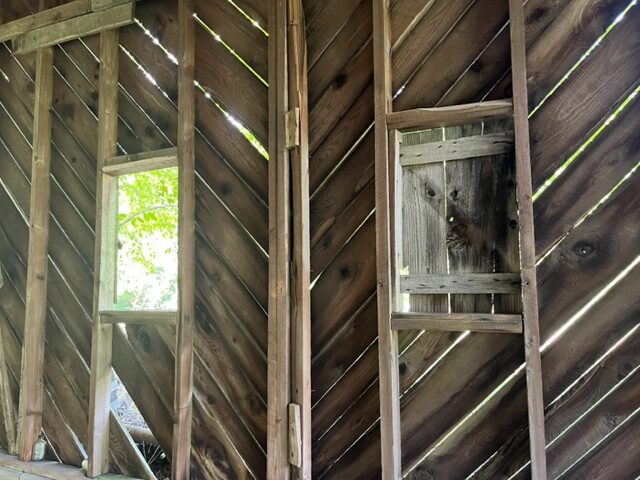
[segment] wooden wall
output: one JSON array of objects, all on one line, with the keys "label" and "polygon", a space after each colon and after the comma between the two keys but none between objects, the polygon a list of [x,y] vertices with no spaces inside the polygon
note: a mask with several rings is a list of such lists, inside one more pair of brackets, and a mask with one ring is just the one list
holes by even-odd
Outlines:
[{"label": "wooden wall", "polygon": [[[197,80],[210,97],[197,93],[197,319],[193,445],[194,478],[264,478],[266,464],[267,162],[211,100],[248,128],[264,146],[267,142],[267,38],[240,10],[266,28],[267,0],[198,0],[195,12],[253,71],[205,29],[197,26]],[[366,479],[379,477],[373,169],[373,88],[370,0],[306,0],[309,71],[312,276],[313,424],[314,477]],[[79,466],[83,453],[74,438],[86,444],[94,211],[97,86],[97,37],[55,48],[49,304],[44,428],[63,461]],[[525,464],[528,455],[524,382],[517,374],[485,404],[479,404],[522,364],[522,341],[504,336],[452,334],[403,339],[401,371],[404,465],[420,462],[414,478],[464,478],[476,470],[477,478],[500,478]],[[640,112],[636,97],[535,202],[541,331],[543,343],[639,256],[639,176],[633,172],[604,203],[594,208],[638,163]],[[549,442],[580,416],[580,421],[549,448],[549,468],[556,476],[581,458],[567,475],[578,479],[597,466],[606,478],[626,478],[637,457],[638,408],[638,266],[634,268],[542,355]],[[395,103],[396,109],[459,103],[510,96],[509,54],[506,0],[395,0],[392,11],[395,91],[404,86]],[[534,189],[543,184],[639,86],[640,7],[634,6],[597,47],[530,117]],[[0,258],[6,285],[0,289],[0,317],[16,401],[24,307],[33,99],[34,57],[12,57],[8,45],[0,45]],[[177,129],[177,68],[170,58],[137,24],[121,31],[119,143],[125,152],[141,152],[175,145]],[[631,0],[530,0],[526,4],[530,102],[533,110]],[[173,331],[132,326],[114,339],[114,367],[161,445],[170,450],[173,379]],[[139,1],[136,17],[169,53],[177,50],[177,1]],[[2,0],[4,21],[36,11],[36,0]],[[117,470],[136,477],[138,467],[115,437],[111,447]]]}]

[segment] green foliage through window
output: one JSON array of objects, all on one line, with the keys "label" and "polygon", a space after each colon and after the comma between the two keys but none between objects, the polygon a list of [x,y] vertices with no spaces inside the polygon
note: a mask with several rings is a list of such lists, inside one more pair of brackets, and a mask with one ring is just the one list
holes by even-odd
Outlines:
[{"label": "green foliage through window", "polygon": [[118,238],[117,297],[116,310],[134,310],[151,309],[155,310],[176,309],[177,303],[177,239],[178,217],[178,172],[176,167],[122,176],[118,180]]}]

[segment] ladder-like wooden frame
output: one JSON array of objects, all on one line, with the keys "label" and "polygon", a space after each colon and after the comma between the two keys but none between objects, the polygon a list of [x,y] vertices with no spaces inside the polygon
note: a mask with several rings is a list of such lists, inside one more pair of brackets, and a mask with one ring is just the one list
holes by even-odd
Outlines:
[{"label": "ladder-like wooden frame", "polygon": [[[172,480],[186,480],[190,478],[190,463],[193,379],[193,350],[195,247],[195,94],[194,79],[195,55],[195,25],[192,0],[178,0],[179,21],[178,114],[178,147],[158,151],[117,157],[118,81],[118,63],[119,41],[118,29],[100,33],[100,67],[98,120],[99,124],[97,170],[96,246],[91,371],[89,422],[89,454],[87,477],[97,477],[109,472],[109,426],[113,331],[114,324],[176,324],[176,337],[174,397],[174,424],[172,454]],[[177,166],[179,178],[178,249],[178,312],[114,312],[116,291],[117,213],[117,178],[121,175]]]},{"label": "ladder-like wooden frame", "polygon": [[[502,100],[450,107],[418,109],[393,113],[392,90],[390,12],[390,0],[373,0],[374,95],[375,109],[375,164],[378,333],[382,479],[400,479],[402,472],[397,330],[406,329],[449,331],[476,331],[524,334],[532,478],[539,480],[546,479],[544,420],[536,278],[527,93],[524,18],[523,6],[521,0],[509,0],[513,94],[513,100]],[[398,162],[396,156],[399,129],[425,129],[455,125],[512,116],[514,120],[517,192],[520,232],[520,272],[523,309],[522,316],[486,314],[415,314],[398,312],[396,306],[400,286],[395,245],[398,241],[399,224],[396,215],[397,203],[394,182],[397,176]]]}]

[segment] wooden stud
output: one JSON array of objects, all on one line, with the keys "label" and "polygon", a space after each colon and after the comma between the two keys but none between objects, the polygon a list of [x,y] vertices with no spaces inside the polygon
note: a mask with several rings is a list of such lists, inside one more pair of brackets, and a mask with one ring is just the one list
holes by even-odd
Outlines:
[{"label": "wooden stud", "polygon": [[0,43],[15,39],[17,37],[28,32],[72,18],[76,17],[89,12],[89,0],[76,0],[71,2],[52,8],[0,25]]},{"label": "wooden stud", "polygon": [[190,470],[193,387],[193,335],[195,311],[195,123],[195,89],[194,85],[195,63],[195,26],[193,0],[179,0],[178,7],[179,11],[178,82],[178,148],[179,192],[178,318],[175,360],[174,424],[172,454],[172,480],[190,480]]},{"label": "wooden stud", "polygon": [[387,117],[392,108],[391,77],[391,49],[389,12],[390,4],[389,0],[373,0],[373,28],[374,74],[375,138],[375,174],[377,289],[380,410],[382,477],[386,479],[399,479],[401,474],[401,449],[397,335],[391,328],[391,274],[390,241],[389,154]]},{"label": "wooden stud", "polygon": [[521,0],[509,0],[514,120],[516,163],[517,197],[520,222],[520,257],[522,284],[525,352],[532,479],[537,480],[546,480],[546,469],[543,391],[540,352],[540,341],[538,319],[537,288],[535,256],[534,221],[532,197],[531,164],[530,157],[526,60],[525,27],[523,7]]},{"label": "wooden stud", "polygon": [[467,273],[467,274],[431,275],[406,275],[400,277],[400,289],[403,293],[418,294],[445,294],[449,293],[460,294],[511,294],[520,292],[520,273],[497,273],[481,274]]},{"label": "wooden stud", "polygon": [[174,167],[178,166],[177,155],[177,148],[174,147],[150,152],[113,157],[105,160],[104,165],[102,169],[103,173],[113,176],[132,174],[137,173],[160,169]]},{"label": "wooden stud", "polygon": [[522,315],[470,313],[457,313],[447,314],[429,313],[399,312],[392,315],[392,327],[396,330],[420,330],[454,332],[460,332],[469,331],[489,333],[522,333]]},{"label": "wooden stud", "polygon": [[51,112],[53,89],[53,52],[51,48],[39,49],[36,55],[36,80],[31,187],[29,242],[25,309],[25,325],[22,354],[18,427],[16,445],[19,457],[24,461],[31,461],[34,446],[41,432],[42,426],[42,411],[44,398],[43,379],[45,325],[47,312],[47,281],[50,199],[51,128]]},{"label": "wooden stud", "polygon": [[288,110],[287,80],[287,0],[270,0],[269,5],[269,200],[269,280],[268,321],[267,444],[267,480],[278,480],[290,477],[288,450],[288,406],[291,396],[291,372],[290,279],[289,275],[290,261],[290,227],[289,223],[290,187],[290,168],[288,154],[285,147],[285,114]]},{"label": "wooden stud", "polygon": [[495,100],[483,102],[443,107],[421,108],[391,113],[387,115],[388,128],[406,131],[443,127],[473,123],[491,119],[512,117],[513,111],[513,105],[511,100]]},{"label": "wooden stud", "polygon": [[294,148],[289,151],[291,170],[292,232],[291,301],[291,362],[292,368],[291,391],[291,399],[298,407],[300,420],[299,429],[301,449],[299,462],[294,463],[292,478],[302,480],[310,480],[312,475],[312,459],[311,455],[312,439],[311,406],[311,332],[310,241],[309,172],[308,98],[306,33],[302,0],[288,0],[287,16],[288,36],[287,40],[288,66],[289,107],[296,119]]},{"label": "wooden stud", "polygon": [[74,17],[67,20],[44,26],[27,32],[17,37],[13,42],[13,49],[15,54],[25,54],[41,48],[51,46],[123,26],[133,23],[135,2],[131,1],[129,3],[96,12]]},{"label": "wooden stud", "polygon": [[93,313],[89,420],[89,453],[87,475],[92,478],[107,473],[109,469],[109,428],[113,325],[100,323],[99,311],[113,309],[117,287],[115,282],[117,251],[117,180],[113,177],[102,174],[102,168],[106,159],[114,156],[117,148],[118,92],[118,69],[119,33],[117,29],[103,32],[100,36],[100,70],[99,85],[96,214]]}]

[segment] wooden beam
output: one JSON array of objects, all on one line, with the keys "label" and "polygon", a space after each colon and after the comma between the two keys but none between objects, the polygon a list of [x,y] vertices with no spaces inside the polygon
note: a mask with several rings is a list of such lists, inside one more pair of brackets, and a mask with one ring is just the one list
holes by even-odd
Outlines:
[{"label": "wooden beam", "polygon": [[125,175],[178,166],[177,153],[177,148],[173,147],[155,151],[107,158],[102,169],[103,173],[113,176]]},{"label": "wooden beam", "polygon": [[195,28],[193,0],[179,0],[178,6],[179,28],[178,61],[178,162],[179,184],[178,283],[178,318],[175,357],[174,426],[172,452],[172,480],[190,480],[193,380],[193,334],[195,310],[194,300],[195,292],[195,95],[194,82],[195,60]]},{"label": "wooden beam", "polygon": [[529,134],[525,31],[525,23],[523,5],[520,0],[509,0],[511,39],[512,82],[515,138],[517,198],[520,228],[520,260],[522,283],[525,353],[532,479],[539,480],[546,480],[546,465],[543,392],[540,351],[540,340],[538,315],[534,225]]},{"label": "wooden beam", "polygon": [[499,273],[477,274],[470,273],[468,274],[426,275],[405,275],[400,277],[400,289],[402,293],[419,294],[507,294],[520,293],[520,273]]},{"label": "wooden beam", "polygon": [[47,283],[50,195],[51,133],[51,112],[53,89],[53,52],[51,48],[39,49],[36,55],[36,83],[34,119],[29,232],[29,246],[27,262],[27,274],[25,320],[22,354],[18,427],[16,446],[19,457],[26,462],[31,460],[34,446],[42,430],[42,411],[44,398],[43,381],[44,349],[44,340],[47,309]]},{"label": "wooden beam", "polygon": [[392,109],[391,46],[390,20],[389,16],[390,0],[373,0],[374,99],[375,119],[375,179],[376,233],[378,331],[380,407],[381,449],[382,478],[396,480],[401,479],[401,447],[397,333],[391,329],[391,304],[392,288],[390,248],[390,201],[389,144],[387,118]]},{"label": "wooden beam", "polygon": [[0,397],[3,419],[7,441],[7,447],[10,454],[16,454],[16,421],[14,404],[9,377],[7,358],[5,353],[4,342],[4,334],[2,325],[0,322]]},{"label": "wooden beam", "polygon": [[407,166],[441,162],[497,155],[507,154],[513,152],[513,131],[493,134],[478,135],[456,139],[411,146],[404,146],[400,154],[400,166]]},{"label": "wooden beam", "polygon": [[126,311],[106,310],[99,312],[100,316],[100,320],[102,324],[127,324],[131,325],[166,326],[176,324],[177,312],[173,311]]},{"label": "wooden beam", "polygon": [[288,109],[287,78],[287,0],[269,0],[269,9],[269,176],[269,278],[268,325],[267,440],[267,479],[274,480],[289,478],[290,472],[288,449],[288,407],[291,397],[291,369],[290,278],[289,274],[290,264],[290,167],[285,138],[286,133],[285,116]]},{"label": "wooden beam", "polygon": [[94,34],[110,30],[133,23],[135,1],[129,1],[129,3],[87,14],[32,30],[17,37],[13,42],[13,49],[15,54],[25,54],[43,47],[51,46]]},{"label": "wooden beam", "polygon": [[15,39],[16,37],[52,24],[57,23],[88,13],[90,10],[89,0],[75,0],[75,1],[42,11],[32,15],[25,17],[0,25],[0,43]]},{"label": "wooden beam", "polygon": [[483,102],[443,107],[421,108],[389,113],[387,117],[388,128],[409,131],[476,123],[489,119],[510,118],[513,113],[513,104],[511,100],[494,100]]},{"label": "wooden beam", "polygon": [[119,30],[104,31],[100,36],[100,73],[99,84],[96,215],[92,343],[90,388],[88,460],[87,476],[94,477],[107,473],[109,469],[109,426],[113,325],[100,323],[100,310],[109,310],[114,308],[116,289],[115,279],[117,252],[117,182],[116,178],[102,174],[102,168],[106,159],[114,156],[117,150],[119,43]]},{"label": "wooden beam", "polygon": [[131,0],[91,0],[91,11],[95,11],[94,12],[116,6],[125,3],[127,3]]},{"label": "wooden beam", "polygon": [[496,314],[467,313],[451,314],[399,312],[392,315],[392,326],[394,330],[419,330],[453,332],[461,332],[468,331],[490,333],[522,333],[522,315]]},{"label": "wooden beam", "polygon": [[295,147],[289,151],[291,168],[293,240],[292,245],[291,291],[291,360],[292,364],[291,399],[298,407],[295,411],[299,416],[300,451],[296,462],[290,461],[293,466],[292,478],[302,480],[311,479],[312,467],[311,376],[311,329],[310,244],[309,175],[309,141],[307,61],[307,50],[304,14],[302,0],[288,0],[287,16],[288,36],[287,41],[288,59],[288,92],[289,108],[297,118],[295,130]]}]

